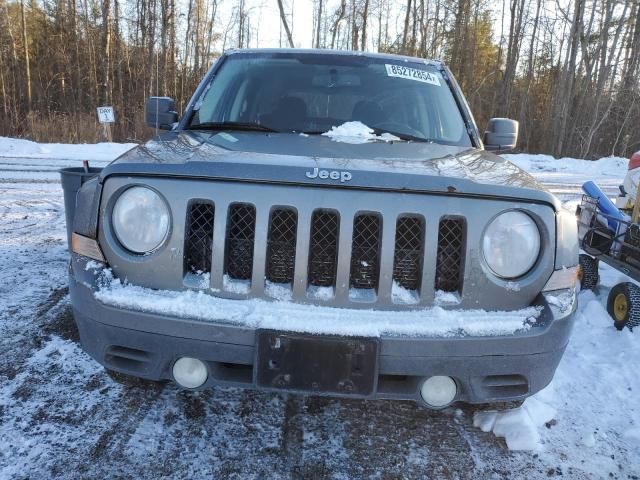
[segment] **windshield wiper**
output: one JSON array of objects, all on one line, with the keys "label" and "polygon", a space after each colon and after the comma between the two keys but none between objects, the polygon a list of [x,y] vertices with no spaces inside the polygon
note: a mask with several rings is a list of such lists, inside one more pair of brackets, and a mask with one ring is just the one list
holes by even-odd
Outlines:
[{"label": "windshield wiper", "polygon": [[[436,143],[435,140],[430,139],[411,135],[409,134],[392,131],[385,129],[373,127],[369,127],[373,132],[375,134],[379,136],[385,133],[392,135],[403,141],[412,141],[426,143]],[[305,131],[301,133],[308,135],[322,135],[327,132],[321,131]],[[377,139],[372,138],[372,140],[381,141],[387,141],[383,138]]]},{"label": "windshield wiper", "polygon": [[376,135],[380,135],[386,133],[397,137],[401,140],[407,141],[411,141],[427,143],[434,143],[434,140],[409,134],[392,131],[385,129],[373,127],[370,127]]},{"label": "windshield wiper", "polygon": [[205,122],[188,126],[187,129],[192,130],[232,130],[251,131],[274,132],[278,132],[277,130],[261,124],[253,122],[244,122],[226,121],[224,122]]}]

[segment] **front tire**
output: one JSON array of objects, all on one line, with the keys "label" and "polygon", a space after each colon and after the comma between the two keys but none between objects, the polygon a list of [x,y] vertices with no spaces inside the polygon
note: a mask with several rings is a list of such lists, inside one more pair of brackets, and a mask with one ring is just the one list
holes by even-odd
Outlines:
[{"label": "front tire", "polygon": [[586,254],[579,254],[580,273],[580,281],[581,289],[586,290],[594,290],[597,286],[599,282],[599,273],[598,269],[599,265],[599,260]]},{"label": "front tire", "polygon": [[640,287],[630,282],[626,282],[615,285],[611,290],[608,297],[607,306],[607,310],[614,321],[614,325],[618,330],[622,330],[625,326],[632,329],[640,324]]}]

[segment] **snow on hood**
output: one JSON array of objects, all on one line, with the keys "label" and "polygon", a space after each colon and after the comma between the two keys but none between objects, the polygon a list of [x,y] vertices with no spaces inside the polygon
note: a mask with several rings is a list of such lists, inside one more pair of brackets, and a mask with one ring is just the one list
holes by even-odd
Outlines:
[{"label": "snow on hood", "polygon": [[387,142],[394,141],[400,141],[401,139],[389,133],[383,133],[380,135],[376,135],[373,129],[358,121],[350,121],[344,123],[338,127],[334,126],[328,131],[322,134],[332,139],[333,141],[354,144],[361,144],[376,141],[383,141]]},{"label": "snow on hood", "polygon": [[258,299],[234,300],[216,297],[201,290],[173,291],[154,290],[129,284],[113,277],[109,269],[103,269],[101,287],[94,294],[97,300],[108,305],[162,315],[168,315],[210,322],[224,323],[252,328],[268,328],[314,334],[331,334],[349,336],[379,337],[383,335],[396,336],[433,336],[437,337],[510,335],[516,332],[530,329],[542,311],[537,307],[530,307],[515,311],[503,312],[490,312],[482,310],[447,310],[438,306],[412,311],[387,311],[359,310],[355,316],[352,309],[347,309],[297,304],[284,301],[267,301]]}]

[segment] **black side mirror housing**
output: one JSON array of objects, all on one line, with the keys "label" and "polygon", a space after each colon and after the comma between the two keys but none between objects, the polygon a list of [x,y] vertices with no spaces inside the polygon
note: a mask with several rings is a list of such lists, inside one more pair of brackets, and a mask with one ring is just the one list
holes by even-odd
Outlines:
[{"label": "black side mirror housing", "polygon": [[146,122],[147,126],[156,129],[171,130],[176,122],[178,121],[178,114],[176,111],[175,101],[171,98],[167,97],[149,97],[146,103]]},{"label": "black side mirror housing", "polygon": [[486,150],[493,151],[499,153],[512,151],[517,146],[519,123],[514,120],[503,118],[492,118],[488,123],[483,142]]}]

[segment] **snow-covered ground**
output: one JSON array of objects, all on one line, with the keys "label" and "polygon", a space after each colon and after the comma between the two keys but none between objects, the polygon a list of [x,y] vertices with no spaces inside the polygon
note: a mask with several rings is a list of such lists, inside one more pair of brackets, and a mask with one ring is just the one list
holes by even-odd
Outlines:
[{"label": "snow-covered ground", "polygon": [[[38,143],[27,140],[0,137],[0,157],[18,159],[73,160],[82,160],[89,159],[97,161],[102,164],[108,163],[121,154],[132,148],[137,144],[130,143],[126,144],[114,143],[82,144],[52,144]],[[24,162],[14,162],[18,164],[22,164]],[[7,162],[10,166],[13,162]]]},{"label": "snow-covered ground", "polygon": [[512,154],[505,157],[533,175],[542,183],[548,186],[552,192],[564,202],[573,201],[569,206],[574,207],[582,192],[581,185],[588,180],[596,181],[605,193],[613,197],[619,194],[618,188],[627,171],[628,159],[617,157],[607,157],[594,162],[570,158],[555,159],[547,155]]},{"label": "snow-covered ground", "polygon": [[123,153],[135,146],[135,144],[124,144],[108,143],[71,145],[67,144],[41,144],[26,140],[12,139],[0,136],[0,183],[59,183],[58,169],[66,167],[81,167],[81,160],[90,160],[90,166],[102,167]]},{"label": "snow-covered ground", "polygon": [[[550,387],[526,402],[519,411],[495,412],[461,405],[438,412],[427,411],[409,402],[335,400],[224,388],[198,393],[180,391],[172,385],[119,385],[80,349],[68,299],[63,201],[56,169],[76,165],[89,156],[97,167],[131,147],[103,144],[96,148],[102,153],[97,161],[94,147],[44,145],[0,139],[0,479],[27,478],[546,478],[550,477],[638,479],[640,469],[640,333],[615,331],[604,307],[609,288],[626,277],[607,266],[601,266],[602,285],[597,293],[580,292],[580,306],[572,339]],[[583,180],[594,179],[613,195],[626,170],[626,159],[610,159],[594,162],[516,154],[510,158],[529,170],[571,207],[576,204]]]}]

